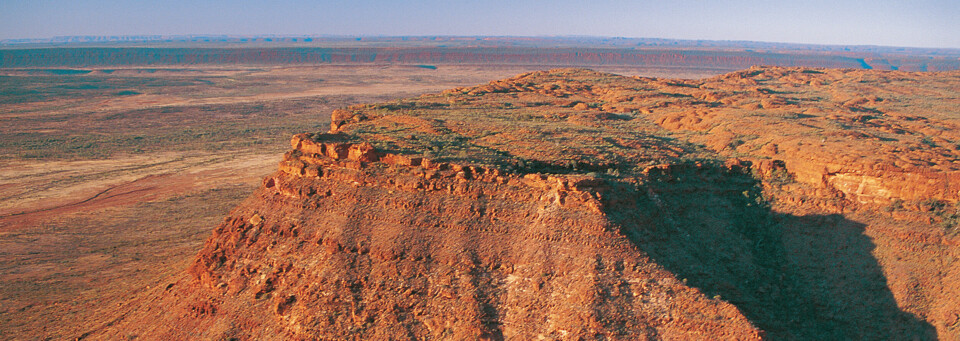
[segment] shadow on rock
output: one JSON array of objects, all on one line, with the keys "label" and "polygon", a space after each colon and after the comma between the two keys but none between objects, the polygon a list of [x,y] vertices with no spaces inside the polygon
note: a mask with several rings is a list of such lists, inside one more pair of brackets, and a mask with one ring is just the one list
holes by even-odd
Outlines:
[{"label": "shadow on rock", "polygon": [[635,199],[610,207],[610,215],[637,246],[658,263],[707,295],[732,302],[772,339],[878,339],[921,340],[936,339],[935,328],[928,323],[898,308],[880,266],[871,253],[876,245],[863,233],[865,225],[849,220],[838,214],[797,216],[771,212],[756,179],[742,172],[728,170],[724,167],[696,167],[690,166],[651,175],[651,180],[634,194]]}]

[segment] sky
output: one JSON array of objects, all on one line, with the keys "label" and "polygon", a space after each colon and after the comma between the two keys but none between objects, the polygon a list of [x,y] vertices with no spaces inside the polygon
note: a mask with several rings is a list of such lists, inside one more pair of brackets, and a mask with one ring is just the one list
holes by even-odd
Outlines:
[{"label": "sky", "polygon": [[960,0],[869,1],[827,0],[762,1],[756,0],[709,1],[705,0],[666,0],[648,1],[594,0],[590,1],[490,0],[391,1],[383,0],[321,1],[179,0],[154,1],[80,0],[0,0],[0,39],[47,38],[58,36],[179,35],[199,34],[204,35],[347,35],[380,36],[420,35],[464,36],[592,36],[679,39],[734,40],[822,44],[960,48]]}]

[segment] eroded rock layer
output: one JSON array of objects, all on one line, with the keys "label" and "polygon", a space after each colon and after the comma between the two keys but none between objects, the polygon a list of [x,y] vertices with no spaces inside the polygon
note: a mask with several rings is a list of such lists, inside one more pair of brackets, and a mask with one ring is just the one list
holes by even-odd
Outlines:
[{"label": "eroded rock layer", "polygon": [[127,315],[89,335],[160,338],[251,339],[753,339],[950,339],[958,336],[960,269],[957,264],[958,136],[960,72],[920,74],[875,71],[758,68],[700,81],[631,78],[582,70],[539,71],[484,85],[388,103],[357,106],[333,112],[331,132],[295,135],[278,171],[216,228],[190,269],[180,278],[138,300]]}]

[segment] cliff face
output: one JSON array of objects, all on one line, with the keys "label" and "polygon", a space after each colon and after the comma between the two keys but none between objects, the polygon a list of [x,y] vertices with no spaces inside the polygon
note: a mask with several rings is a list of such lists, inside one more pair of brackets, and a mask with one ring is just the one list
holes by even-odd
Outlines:
[{"label": "cliff face", "polygon": [[743,339],[758,339],[759,332],[732,304],[705,296],[701,291],[688,286],[644,255],[603,212],[603,195],[615,191],[598,178],[582,175],[509,174],[478,166],[466,166],[377,152],[368,145],[344,142],[335,135],[297,135],[280,168],[249,201],[237,209],[214,232],[185,279],[167,288],[152,319],[162,321],[125,330],[142,337],[183,338],[203,329],[206,338],[279,339],[368,339],[413,338],[465,339],[613,337],[622,339],[697,338],[722,335]]},{"label": "cliff face", "polygon": [[278,171],[218,226],[185,275],[137,300],[129,314],[90,335],[223,339],[536,339],[757,339],[763,337],[816,339],[949,338],[958,336],[956,215],[951,213],[958,198],[956,87],[960,74],[916,74],[872,71],[759,68],[699,81],[629,78],[577,69],[536,72],[484,85],[388,103],[352,107],[334,112],[331,132],[295,135]]}]

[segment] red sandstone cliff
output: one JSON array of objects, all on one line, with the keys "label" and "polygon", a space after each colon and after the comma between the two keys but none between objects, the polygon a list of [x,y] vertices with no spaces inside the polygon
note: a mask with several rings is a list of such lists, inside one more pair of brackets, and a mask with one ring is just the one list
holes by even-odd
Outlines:
[{"label": "red sandstone cliff", "polygon": [[629,78],[576,69],[541,72],[397,102],[352,107],[334,112],[331,132],[297,135],[275,174],[265,179],[261,188],[219,224],[187,273],[141,298],[122,319],[91,332],[90,336],[113,337],[240,339],[759,339],[950,339],[958,336],[958,278],[955,204],[958,199],[956,88],[960,73],[918,74],[873,71],[758,68],[700,81]]}]

